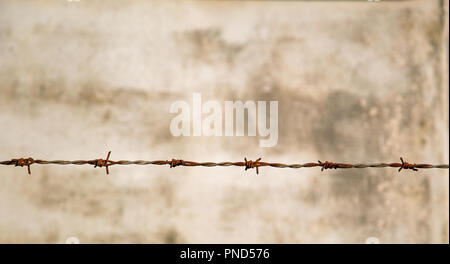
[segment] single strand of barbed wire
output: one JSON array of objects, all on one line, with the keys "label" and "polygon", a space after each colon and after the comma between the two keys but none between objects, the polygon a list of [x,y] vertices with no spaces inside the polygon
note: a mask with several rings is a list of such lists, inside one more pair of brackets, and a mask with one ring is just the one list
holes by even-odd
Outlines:
[{"label": "single strand of barbed wire", "polygon": [[[335,163],[336,168],[380,168],[391,167],[395,168],[402,167],[402,163],[385,163],[363,164],[362,163],[356,164]],[[167,160],[159,160],[151,161],[137,160],[133,161],[125,160],[114,161],[108,160],[108,166],[117,165],[169,165],[172,163]],[[48,164],[61,165],[94,165],[97,160],[76,160],[72,161],[62,160],[34,160],[34,164],[40,164],[44,165]],[[184,162],[178,166],[197,166],[210,167],[221,166],[225,167],[230,166],[246,166],[244,162],[204,162],[182,161]],[[324,163],[286,164],[280,163],[258,162],[258,167],[268,166],[278,168],[292,168],[315,167],[322,167]],[[426,164],[413,164],[416,168],[423,169],[432,169],[430,168],[446,169],[450,168],[448,164],[440,164],[436,165]],[[0,161],[0,165],[15,165],[12,159],[5,161]]]}]

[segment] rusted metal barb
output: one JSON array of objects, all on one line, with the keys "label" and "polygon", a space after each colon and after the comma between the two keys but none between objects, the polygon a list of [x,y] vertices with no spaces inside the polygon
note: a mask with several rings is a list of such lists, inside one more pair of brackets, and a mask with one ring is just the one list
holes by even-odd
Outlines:
[{"label": "rusted metal barb", "polygon": [[335,169],[342,168],[340,169],[347,168],[353,168],[354,166],[353,164],[337,163],[327,161],[323,162],[322,163],[319,159],[318,161],[318,165],[322,167],[321,171],[323,171],[325,169]]},{"label": "rusted metal barb", "polygon": [[244,160],[245,170],[249,169],[254,168],[256,169],[256,173],[259,174],[259,172],[258,167],[260,166],[259,162],[261,159],[262,158],[258,158],[258,159],[254,161],[250,160],[247,160],[245,157]]},{"label": "rusted metal barb", "polygon": [[323,171],[325,169],[336,169],[338,168],[338,164],[336,163],[331,162],[327,161],[326,161],[322,163],[319,159],[318,162],[321,167],[322,165],[321,171]]},{"label": "rusted metal barb", "polygon": [[30,157],[31,158],[26,158],[12,159],[4,165],[13,165],[17,167],[17,166],[24,167],[22,166],[27,166],[28,175],[29,174],[31,174],[30,164],[31,166],[34,162],[34,160]]},{"label": "rusted metal barb", "polygon": [[170,168],[173,168],[177,166],[184,166],[185,164],[183,160],[179,159],[180,160],[176,159],[172,159],[169,163],[169,161],[167,161],[170,166]]},{"label": "rusted metal barb", "polygon": [[418,171],[417,167],[416,169],[417,164],[412,164],[404,161],[402,157],[400,157],[401,163],[401,165],[398,171],[400,172],[403,169],[410,169],[414,171]]},{"label": "rusted metal barb", "polygon": [[109,174],[109,166],[114,165],[112,164],[114,163],[109,160],[111,152],[112,151],[109,151],[105,160],[103,159],[96,159],[89,162],[89,164],[95,165],[94,166],[94,168],[99,167],[103,167],[103,165],[106,169],[106,173]]}]

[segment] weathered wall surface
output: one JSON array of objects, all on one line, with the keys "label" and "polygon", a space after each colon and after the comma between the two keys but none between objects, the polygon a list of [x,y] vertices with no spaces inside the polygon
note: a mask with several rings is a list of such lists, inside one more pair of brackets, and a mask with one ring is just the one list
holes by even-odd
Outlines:
[{"label": "weathered wall surface", "polygon": [[[318,159],[346,162],[395,162],[402,156],[411,162],[448,163],[448,32],[448,1],[356,2],[222,1],[2,1],[0,5],[0,160],[27,156],[46,159],[79,159],[104,157],[108,150],[112,150],[112,159],[164,159],[179,158],[204,161],[240,160],[245,157],[284,162],[312,162]],[[395,169],[342,170],[321,172],[317,169],[290,170],[263,168],[258,176],[241,168],[112,167],[110,175],[88,166],[74,167],[33,165],[31,177],[24,168],[0,166],[0,243],[62,243],[70,236],[77,236],[81,242],[144,243],[258,242],[263,243],[364,243],[368,237],[376,237],[383,243],[448,243],[448,170],[428,170],[398,173]],[[169,131],[169,105],[176,100],[192,100],[192,92],[201,92],[204,100],[279,100],[279,140],[276,147],[261,149],[256,137],[173,137]]]}]

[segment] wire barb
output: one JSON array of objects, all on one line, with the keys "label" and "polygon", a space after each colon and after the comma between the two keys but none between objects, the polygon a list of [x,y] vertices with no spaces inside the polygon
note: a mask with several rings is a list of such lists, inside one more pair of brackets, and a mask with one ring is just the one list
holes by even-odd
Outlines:
[{"label": "wire barb", "polygon": [[14,164],[15,167],[20,166],[20,167],[27,166],[28,174],[31,174],[30,165],[31,165],[35,162],[34,161],[31,157],[29,158],[25,158],[13,159],[10,161],[10,165],[13,164]]},{"label": "wire barb", "polygon": [[339,165],[338,163],[330,162],[329,161],[321,162],[319,159],[318,162],[321,167],[322,167],[321,171],[324,171],[324,169],[337,169]]},{"label": "wire barb", "polygon": [[101,167],[105,166],[106,170],[106,173],[109,174],[109,169],[108,167],[113,164],[109,159],[110,157],[111,151],[109,151],[105,160],[103,159],[96,159],[89,162],[94,165],[94,168],[98,167],[102,168]]},{"label": "wire barb", "polygon": [[245,170],[253,168],[256,168],[256,173],[259,174],[259,172],[258,167],[260,166],[259,162],[261,159],[262,158],[258,158],[258,159],[254,161],[250,160],[247,161],[246,156],[244,159]]},{"label": "wire barb", "polygon": [[170,165],[170,168],[173,168],[177,166],[184,166],[185,164],[185,162],[183,160],[179,159],[180,160],[176,159],[172,159],[169,163],[169,161],[166,162]]},{"label": "wire barb", "polygon": [[415,167],[418,165],[414,163],[414,164],[409,163],[405,161],[404,161],[402,157],[400,157],[401,163],[401,165],[398,171],[399,172],[403,169],[410,169],[414,171],[418,171],[419,170]]}]

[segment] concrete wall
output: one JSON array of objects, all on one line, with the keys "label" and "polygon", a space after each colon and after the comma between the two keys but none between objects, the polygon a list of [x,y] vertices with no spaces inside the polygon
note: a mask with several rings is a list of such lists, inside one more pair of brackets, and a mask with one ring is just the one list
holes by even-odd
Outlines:
[{"label": "concrete wall", "polygon": [[[0,0],[0,160],[22,157],[69,160],[102,158],[112,149],[112,159],[165,159],[178,158],[203,161],[240,161],[245,157],[276,162],[299,163],[329,160],[344,162],[398,162],[401,155],[410,162],[449,163],[448,82],[448,2],[427,0],[388,2],[200,1],[24,1]],[[218,168],[110,167],[111,175],[89,166],[32,166],[31,176],[22,168],[0,165],[0,243],[63,243],[70,235],[88,243],[364,243],[368,237],[376,237],[383,243],[448,243],[449,182],[447,170],[398,171],[394,169],[334,170],[261,168],[259,176],[240,167]],[[279,100],[279,139],[276,147],[260,148],[256,137],[173,137],[169,131],[171,103],[177,100],[192,100],[192,92],[201,92],[204,100]]]}]

